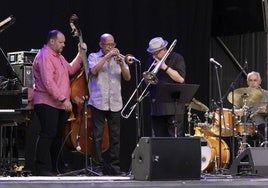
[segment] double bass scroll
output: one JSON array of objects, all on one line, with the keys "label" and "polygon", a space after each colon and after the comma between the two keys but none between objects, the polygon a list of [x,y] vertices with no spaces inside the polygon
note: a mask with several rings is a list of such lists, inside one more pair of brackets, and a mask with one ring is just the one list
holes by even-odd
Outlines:
[{"label": "double bass scroll", "polygon": [[[71,114],[68,120],[67,120],[64,132],[67,147],[72,150],[76,150],[82,153],[90,155],[92,150],[92,127],[91,112],[90,108],[85,105],[86,100],[84,99],[90,97],[90,92],[89,94],[88,88],[87,59],[85,50],[81,49],[83,53],[82,55],[83,63],[83,67],[79,73],[72,78],[70,87],[71,93],[70,97],[73,107]],[[70,25],[72,29],[72,33],[74,37],[78,37],[80,45],[83,44],[82,31],[77,27],[78,19],[77,15],[73,14],[70,19]],[[109,147],[109,142],[108,127],[106,122],[105,124],[104,133],[103,137],[102,146],[102,152],[106,151]]]}]

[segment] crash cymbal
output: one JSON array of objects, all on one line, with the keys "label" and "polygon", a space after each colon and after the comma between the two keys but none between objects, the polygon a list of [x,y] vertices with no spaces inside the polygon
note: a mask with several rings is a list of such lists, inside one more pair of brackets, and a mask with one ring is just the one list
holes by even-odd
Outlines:
[{"label": "crash cymbal", "polygon": [[[263,96],[262,92],[258,89],[252,88],[246,87],[248,88],[239,88],[235,90],[234,91],[234,105],[238,107],[243,107],[244,105],[244,99],[246,102],[246,106],[250,107],[256,104],[261,100]],[[230,92],[227,98],[230,103],[232,103],[232,92]]]},{"label": "crash cymbal", "polygon": [[194,98],[193,98],[190,104],[186,105],[188,106],[188,110],[190,108],[200,111],[204,111],[203,112],[209,111],[209,108],[205,105],[199,101]]}]

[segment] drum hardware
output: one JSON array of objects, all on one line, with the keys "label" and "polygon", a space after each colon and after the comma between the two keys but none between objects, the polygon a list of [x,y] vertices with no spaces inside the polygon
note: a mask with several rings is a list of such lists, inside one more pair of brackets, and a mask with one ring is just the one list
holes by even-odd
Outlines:
[{"label": "drum hardware", "polygon": [[239,142],[238,153],[238,155],[242,152],[248,147],[252,147],[251,146],[248,142],[247,144],[247,131],[248,129],[247,118],[249,114],[248,109],[250,108],[247,105],[248,99],[250,95],[246,92],[241,95],[242,102],[244,103],[243,108],[242,106],[244,120],[243,125],[244,128],[242,133],[241,138]]},{"label": "drum hardware", "polygon": [[191,106],[190,108],[189,106],[187,115],[188,127],[188,134],[185,134],[185,136],[191,136],[191,123],[192,119]]},{"label": "drum hardware", "polygon": [[245,148],[250,147],[251,147],[250,144],[247,143],[246,138],[247,137],[249,128],[247,122],[247,118],[249,114],[248,109],[254,105],[258,103],[259,103],[263,96],[262,92],[258,89],[254,88],[247,87],[243,88],[240,88],[236,89],[228,94],[227,98],[230,103],[239,108],[242,108],[243,114],[244,119],[242,125],[242,132],[238,132],[240,133],[239,137],[240,141],[239,140],[238,154],[242,152]]},{"label": "drum hardware", "polygon": [[193,109],[199,111],[206,112],[206,114],[208,113],[209,109],[208,107],[199,101],[194,98],[193,98],[189,104],[185,104],[186,108],[187,106],[188,111],[187,116],[188,114],[188,134],[185,136],[191,136],[191,122],[195,121],[194,122],[194,124],[195,126],[197,122],[201,122],[200,121],[199,117],[195,114],[194,113],[192,117],[191,109]]},{"label": "drum hardware", "polygon": [[[233,136],[235,136],[234,134],[238,132],[238,137],[239,141],[238,144],[239,144],[237,153],[240,154],[245,148],[250,147],[252,147],[247,142],[247,137],[248,131],[250,127],[247,126],[247,118],[249,114],[248,109],[254,105],[258,103],[259,103],[263,96],[262,92],[258,89],[247,87],[243,88],[240,88],[236,89],[229,93],[227,97],[228,101],[236,107],[242,109],[242,113],[237,115],[244,118],[241,122],[243,123],[236,125],[235,132],[233,130]],[[234,111],[234,113],[238,113],[241,111],[239,110]],[[240,129],[242,126],[242,130]],[[234,149],[234,145],[233,143],[233,147]],[[233,154],[233,158],[234,160],[234,156]]]},{"label": "drum hardware", "polygon": [[184,134],[187,136],[193,136],[191,135],[195,136],[194,133],[192,133],[192,125],[194,130],[193,131],[195,131],[195,129],[196,125],[200,123],[201,121],[197,114],[192,114],[190,110],[190,108],[187,114],[188,118],[187,120],[188,122],[188,134]]}]

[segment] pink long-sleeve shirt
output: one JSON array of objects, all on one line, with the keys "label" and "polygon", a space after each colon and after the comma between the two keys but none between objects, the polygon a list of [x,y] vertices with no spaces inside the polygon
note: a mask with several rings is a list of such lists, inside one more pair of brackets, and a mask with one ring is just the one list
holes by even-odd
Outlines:
[{"label": "pink long-sleeve shirt", "polygon": [[81,67],[82,59],[78,54],[75,58],[70,64],[67,61],[62,55],[55,52],[45,44],[42,49],[38,53],[35,58],[33,65],[34,81],[34,104],[46,104],[55,108],[60,109],[65,109],[61,101],[65,99],[70,101],[70,80],[69,76],[77,72]]}]

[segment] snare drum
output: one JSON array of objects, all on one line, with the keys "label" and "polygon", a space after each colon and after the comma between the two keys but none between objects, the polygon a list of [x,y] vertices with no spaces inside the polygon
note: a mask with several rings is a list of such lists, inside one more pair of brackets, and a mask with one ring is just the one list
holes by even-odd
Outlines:
[{"label": "snare drum", "polygon": [[[215,161],[219,161],[219,143],[219,138],[210,136],[204,138],[207,143],[207,146],[202,146],[201,149],[201,168],[202,172],[212,172],[215,167]],[[230,151],[228,146],[224,140],[222,138],[221,141],[221,164],[219,168],[227,168],[230,160]]]}]

